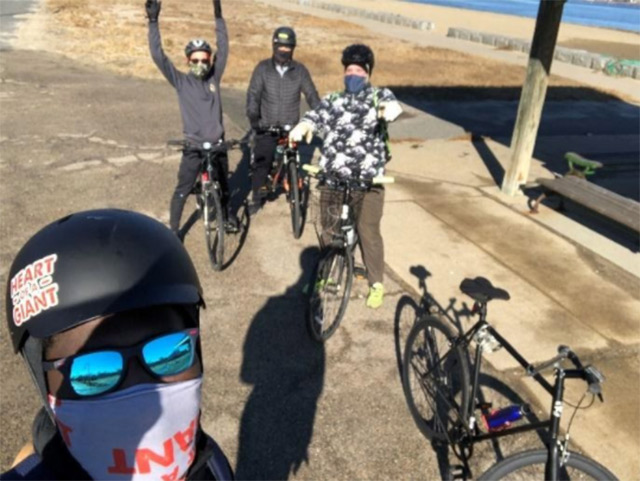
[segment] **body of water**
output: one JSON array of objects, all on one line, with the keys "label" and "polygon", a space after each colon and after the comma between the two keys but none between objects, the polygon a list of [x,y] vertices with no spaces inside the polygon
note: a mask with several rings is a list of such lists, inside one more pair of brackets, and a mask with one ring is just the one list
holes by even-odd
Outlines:
[{"label": "body of water", "polygon": [[[564,6],[562,22],[631,31],[640,33],[640,5],[633,4],[591,2],[582,0],[568,0]],[[420,3],[490,12],[536,18],[540,0],[405,0],[415,3]]]}]

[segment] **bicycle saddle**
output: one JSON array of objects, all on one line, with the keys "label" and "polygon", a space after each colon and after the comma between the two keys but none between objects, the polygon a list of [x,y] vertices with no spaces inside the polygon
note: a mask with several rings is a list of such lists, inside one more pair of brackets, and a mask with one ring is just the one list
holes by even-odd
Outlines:
[{"label": "bicycle saddle", "polygon": [[494,287],[489,280],[483,277],[476,277],[475,279],[465,278],[460,285],[460,290],[476,301],[482,303],[486,303],[493,299],[510,300],[510,295],[506,290]]}]

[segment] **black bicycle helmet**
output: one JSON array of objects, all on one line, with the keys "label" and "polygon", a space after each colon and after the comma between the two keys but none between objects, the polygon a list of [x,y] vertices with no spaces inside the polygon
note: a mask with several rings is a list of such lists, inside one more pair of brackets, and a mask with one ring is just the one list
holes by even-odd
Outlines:
[{"label": "black bicycle helmet", "polygon": [[200,39],[193,39],[186,45],[185,49],[185,53],[186,57],[190,57],[192,53],[199,51],[206,52],[211,55],[213,51],[211,46],[206,40]]},{"label": "black bicycle helmet", "polygon": [[142,214],[124,210],[106,209],[82,212],[65,217],[43,228],[26,243],[17,255],[9,272],[6,293],[6,317],[14,350],[19,352],[29,337],[43,339],[97,317],[133,309],[170,304],[186,304],[197,305],[202,303],[202,293],[197,273],[187,252],[175,234],[159,222]]},{"label": "black bicycle helmet", "polygon": [[370,76],[374,66],[375,60],[373,52],[367,45],[359,44],[354,44],[344,48],[342,55],[342,64],[345,68],[352,64],[358,65],[367,71]]},{"label": "black bicycle helmet", "polygon": [[295,31],[289,27],[283,26],[276,29],[273,34],[273,45],[281,45],[288,46],[292,48],[296,46],[297,41]]}]

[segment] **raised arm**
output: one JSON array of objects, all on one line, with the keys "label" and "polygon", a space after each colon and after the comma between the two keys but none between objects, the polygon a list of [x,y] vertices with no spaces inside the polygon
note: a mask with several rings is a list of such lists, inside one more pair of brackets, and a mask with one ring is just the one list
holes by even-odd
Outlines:
[{"label": "raised arm", "polygon": [[151,56],[154,62],[165,77],[174,87],[177,87],[180,74],[168,58],[163,51],[158,21],[159,14],[161,9],[161,3],[157,0],[147,0],[145,6],[149,22],[148,31],[148,39]]},{"label": "raised arm", "polygon": [[222,17],[221,0],[213,0],[213,4],[215,21],[217,51],[214,66],[214,77],[219,83],[226,67],[229,53],[229,41],[226,23]]}]

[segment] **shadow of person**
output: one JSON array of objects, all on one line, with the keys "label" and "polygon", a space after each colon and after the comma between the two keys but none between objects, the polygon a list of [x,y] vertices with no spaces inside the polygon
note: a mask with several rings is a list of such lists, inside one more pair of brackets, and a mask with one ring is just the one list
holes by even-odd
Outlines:
[{"label": "shadow of person", "polygon": [[320,251],[314,247],[305,249],[300,255],[301,274],[298,280],[281,295],[269,298],[263,307],[255,316],[248,330],[243,347],[243,359],[240,375],[242,381],[254,386],[242,414],[239,438],[239,446],[236,470],[237,479],[288,479],[291,473],[296,473],[303,462],[309,462],[308,448],[312,437],[317,404],[323,388],[325,368],[325,353],[323,345],[312,340],[306,326],[307,296],[303,294],[304,288],[310,281]]}]

